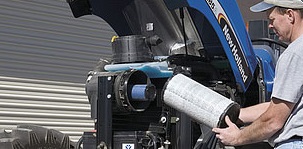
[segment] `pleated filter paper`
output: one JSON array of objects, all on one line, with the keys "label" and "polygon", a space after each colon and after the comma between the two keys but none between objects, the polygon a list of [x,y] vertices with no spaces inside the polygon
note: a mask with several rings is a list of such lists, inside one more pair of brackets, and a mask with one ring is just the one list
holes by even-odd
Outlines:
[{"label": "pleated filter paper", "polygon": [[[237,119],[239,112],[239,108],[238,104],[231,100],[210,89],[182,74],[177,74],[169,80],[164,90],[163,99],[166,104],[172,107],[181,112],[185,113],[198,122],[205,124],[210,127],[218,127],[224,118],[227,113],[231,113],[233,119]],[[228,110],[232,107],[232,111]]]}]

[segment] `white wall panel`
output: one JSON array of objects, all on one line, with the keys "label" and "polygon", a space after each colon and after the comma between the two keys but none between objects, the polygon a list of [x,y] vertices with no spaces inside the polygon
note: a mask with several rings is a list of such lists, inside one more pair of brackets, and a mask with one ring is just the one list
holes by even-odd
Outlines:
[{"label": "white wall panel", "polygon": [[91,131],[94,127],[93,122],[90,118],[90,109],[84,87],[87,72],[92,69],[100,58],[110,58],[111,54],[111,48],[110,39],[115,34],[109,25],[101,19],[95,16],[86,16],[79,18],[74,18],[68,5],[64,0],[52,0],[48,1],[34,0],[0,0],[0,129],[5,128],[13,128],[18,124],[24,123],[41,125],[50,128],[54,128],[70,135],[72,140],[76,140],[82,135],[83,131]]}]

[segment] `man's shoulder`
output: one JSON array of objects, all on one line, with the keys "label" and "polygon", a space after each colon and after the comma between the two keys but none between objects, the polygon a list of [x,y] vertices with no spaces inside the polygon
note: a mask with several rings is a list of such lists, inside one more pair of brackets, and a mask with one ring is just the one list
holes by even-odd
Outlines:
[{"label": "man's shoulder", "polygon": [[289,45],[285,50],[283,53],[287,55],[296,55],[302,58],[303,58],[303,33],[301,36],[291,43]]}]

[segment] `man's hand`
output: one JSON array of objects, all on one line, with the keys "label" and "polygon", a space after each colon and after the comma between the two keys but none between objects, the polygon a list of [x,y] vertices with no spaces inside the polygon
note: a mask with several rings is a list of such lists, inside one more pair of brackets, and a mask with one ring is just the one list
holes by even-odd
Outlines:
[{"label": "man's hand", "polygon": [[225,118],[225,121],[228,126],[227,128],[213,128],[212,131],[216,133],[216,137],[225,145],[230,145],[234,146],[235,145],[239,145],[238,142],[239,137],[240,135],[240,131],[241,131],[235,124],[231,122],[230,118],[227,115]]}]

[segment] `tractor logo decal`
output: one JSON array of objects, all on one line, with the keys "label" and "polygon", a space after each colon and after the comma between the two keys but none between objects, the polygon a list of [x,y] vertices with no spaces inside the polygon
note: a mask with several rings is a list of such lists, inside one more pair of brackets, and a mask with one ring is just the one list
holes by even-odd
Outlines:
[{"label": "tractor logo decal", "polygon": [[238,68],[240,72],[242,79],[244,83],[246,82],[249,75],[251,75],[250,70],[246,61],[245,57],[241,48],[234,34],[230,28],[229,24],[228,24],[226,19],[222,14],[220,15],[218,20],[223,32],[231,50],[233,56],[236,62]]},{"label": "tractor logo decal", "polygon": [[252,73],[250,69],[246,58],[243,51],[242,47],[241,47],[238,39],[233,28],[230,24],[230,22],[226,16],[227,16],[224,10],[218,1],[219,0],[205,0],[210,8],[217,19],[220,26],[227,42],[234,59],[239,72],[240,72],[241,77],[243,82],[246,87],[249,85],[249,80],[253,79],[252,78]]},{"label": "tractor logo decal", "polygon": [[134,144],[127,144],[123,143],[122,145],[122,149],[135,149]]}]

